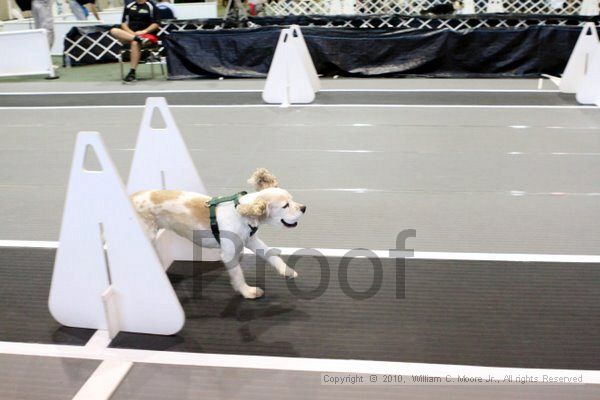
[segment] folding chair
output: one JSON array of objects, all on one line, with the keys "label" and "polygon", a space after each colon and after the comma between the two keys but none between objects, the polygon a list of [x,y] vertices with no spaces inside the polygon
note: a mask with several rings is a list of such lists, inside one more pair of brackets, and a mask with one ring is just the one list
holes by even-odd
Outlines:
[{"label": "folding chair", "polygon": [[[157,64],[160,66],[162,76],[165,75],[164,67],[163,66],[164,62],[163,62],[160,54],[162,49],[162,42],[158,40],[158,43],[141,49],[140,60],[139,64],[142,65],[143,64],[150,65],[151,71],[151,78],[154,79],[154,65]],[[123,46],[118,55],[118,58],[120,66],[121,79],[123,79],[125,75],[124,66],[124,59],[126,54],[130,53],[130,46]]]}]

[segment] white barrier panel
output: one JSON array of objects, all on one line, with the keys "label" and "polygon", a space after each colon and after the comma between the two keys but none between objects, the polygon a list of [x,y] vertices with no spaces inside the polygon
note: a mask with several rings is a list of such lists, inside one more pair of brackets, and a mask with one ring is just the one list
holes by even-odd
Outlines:
[{"label": "white barrier panel", "polygon": [[45,29],[9,32],[0,32],[0,77],[9,76],[38,75],[47,75],[50,77],[55,77],[46,31]]},{"label": "white barrier panel", "polygon": [[486,12],[489,13],[504,13],[504,8],[502,0],[489,0],[487,4]]},{"label": "white barrier panel", "polygon": [[565,93],[576,93],[580,84],[583,80],[589,65],[590,57],[592,53],[599,43],[598,35],[594,23],[585,23],[585,24],[574,47],[564,72],[560,81],[560,90]]},{"label": "white barrier panel", "polygon": [[591,16],[595,16],[599,14],[600,13],[600,9],[598,0],[583,0],[579,14],[582,15]]},{"label": "white barrier panel", "polygon": [[[155,251],[144,230],[99,134],[94,132],[82,132],[78,134],[71,170],[49,298],[49,308],[52,315],[59,323],[67,326],[94,329],[108,329],[112,337],[120,331],[168,335],[177,333],[184,326],[185,318],[183,310]],[[95,156],[99,166],[97,170],[86,170],[86,156]]]},{"label": "white barrier panel", "polygon": [[173,4],[175,9],[175,13],[176,19],[181,20],[194,19],[217,18],[217,2],[206,2],[204,3],[179,3]]},{"label": "white barrier panel", "polygon": [[576,100],[582,104],[600,104],[600,44],[597,44],[590,56],[586,73],[578,87],[576,95]]},{"label": "white barrier panel", "polygon": [[[189,191],[206,194],[206,189],[199,175],[179,130],[164,98],[147,98],[128,181],[127,190],[130,195],[140,190],[159,189],[171,189]],[[155,242],[156,247],[165,269],[169,267],[174,260],[182,260],[189,261],[194,260],[194,256],[205,261],[214,261],[219,259],[218,250],[197,248],[188,240],[168,231],[162,231]],[[152,128],[152,120],[155,113],[159,113],[165,124],[164,128]]]},{"label": "white barrier panel", "polygon": [[349,15],[354,15],[355,13],[356,0],[342,0],[342,14]]},{"label": "white barrier panel", "polygon": [[338,15],[342,14],[342,1],[340,0],[331,0],[329,6],[329,15]]},{"label": "white barrier panel", "polygon": [[[72,14],[64,14],[60,16],[55,16],[54,21],[55,38],[51,50],[51,55],[62,55],[64,51],[64,40],[67,33],[74,27],[79,27],[94,26],[102,24],[117,24],[121,22],[122,10],[115,10],[99,12],[103,21],[98,21],[94,18],[90,17],[86,20],[76,20]],[[4,31],[8,32],[19,31],[34,29],[34,22],[32,18],[19,20],[7,21],[4,25]]]},{"label": "white barrier panel", "polygon": [[457,14],[462,15],[466,15],[475,14],[475,7],[474,0],[464,0],[463,3],[463,8],[457,12]]},{"label": "white barrier panel", "polygon": [[314,65],[300,29],[298,25],[293,25],[289,28],[282,30],[278,41],[262,95],[263,100],[267,103],[279,103],[284,106],[291,103],[311,103],[315,98],[315,93],[320,90],[320,82]]}]

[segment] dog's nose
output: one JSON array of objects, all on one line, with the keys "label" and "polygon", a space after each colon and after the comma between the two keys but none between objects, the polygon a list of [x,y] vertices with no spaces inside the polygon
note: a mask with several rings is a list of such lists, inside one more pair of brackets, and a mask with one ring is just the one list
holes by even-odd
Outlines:
[{"label": "dog's nose", "polygon": [[300,207],[301,212],[304,213],[306,212],[306,208],[308,208],[304,205]]}]

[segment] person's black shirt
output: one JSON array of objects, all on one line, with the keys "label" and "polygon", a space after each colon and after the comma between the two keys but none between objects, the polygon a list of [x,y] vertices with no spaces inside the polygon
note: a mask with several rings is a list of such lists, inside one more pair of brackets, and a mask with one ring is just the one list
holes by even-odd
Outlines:
[{"label": "person's black shirt", "polygon": [[147,1],[143,3],[138,3],[134,1],[125,5],[122,22],[127,24],[131,30],[135,32],[145,29],[154,23],[160,24],[160,17],[157,5],[151,1]]},{"label": "person's black shirt", "polygon": [[79,5],[84,6],[86,4],[95,4],[96,2],[96,0],[76,0]]}]

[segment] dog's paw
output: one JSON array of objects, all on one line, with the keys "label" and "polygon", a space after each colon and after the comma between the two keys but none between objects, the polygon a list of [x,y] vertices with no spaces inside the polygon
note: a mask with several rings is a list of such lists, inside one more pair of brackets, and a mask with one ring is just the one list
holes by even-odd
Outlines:
[{"label": "dog's paw", "polygon": [[281,275],[286,277],[292,279],[296,278],[298,275],[298,273],[293,269],[289,267],[287,267],[282,273],[281,271]]},{"label": "dog's paw", "polygon": [[254,299],[262,297],[264,293],[264,290],[258,287],[254,287],[248,286],[245,290],[241,292],[242,296],[247,299]]}]

